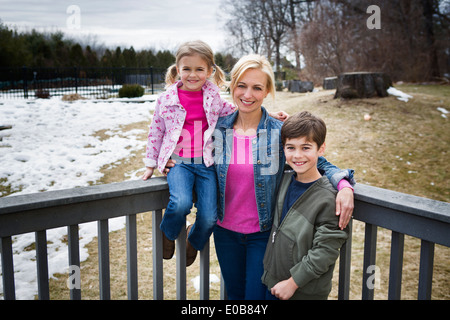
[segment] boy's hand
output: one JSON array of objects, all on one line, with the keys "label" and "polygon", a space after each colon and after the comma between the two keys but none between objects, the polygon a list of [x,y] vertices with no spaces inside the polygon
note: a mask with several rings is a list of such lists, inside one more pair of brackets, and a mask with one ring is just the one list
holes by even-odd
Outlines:
[{"label": "boy's hand", "polygon": [[295,282],[291,276],[289,279],[282,281],[278,282],[271,290],[272,295],[273,295],[281,300],[289,300],[298,288],[297,284]]},{"label": "boy's hand", "polygon": [[345,228],[351,219],[354,207],[354,201],[353,190],[350,188],[344,188],[338,192],[336,198],[336,215],[340,215],[339,222],[339,226],[342,231]]},{"label": "boy's hand", "polygon": [[146,181],[147,179],[151,178],[151,177],[153,174],[154,168],[148,167],[146,167],[146,170],[142,177],[142,180]]}]

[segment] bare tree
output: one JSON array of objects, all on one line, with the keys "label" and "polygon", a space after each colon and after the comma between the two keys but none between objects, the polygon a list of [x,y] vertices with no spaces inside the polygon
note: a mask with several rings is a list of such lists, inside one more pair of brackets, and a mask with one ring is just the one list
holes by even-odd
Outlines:
[{"label": "bare tree", "polygon": [[253,0],[238,1],[228,0],[222,0],[222,8],[228,17],[224,17],[225,21],[225,29],[231,37],[231,45],[239,54],[254,53],[260,53],[263,51],[263,47],[267,46],[265,31],[263,27],[264,20],[261,13],[261,10],[258,10],[259,5],[259,1]]},{"label": "bare tree", "polygon": [[359,71],[382,71],[388,73],[393,80],[419,81],[435,79],[448,70],[449,66],[450,51],[448,10],[446,6],[440,5],[445,1],[431,0],[382,0],[376,2],[381,10],[381,29],[375,30],[367,28],[366,23],[369,16],[366,11],[373,1],[369,0],[321,0],[314,9],[312,20],[303,26],[300,39],[301,49],[307,66],[304,73],[318,81],[321,77],[335,75],[342,72]]}]

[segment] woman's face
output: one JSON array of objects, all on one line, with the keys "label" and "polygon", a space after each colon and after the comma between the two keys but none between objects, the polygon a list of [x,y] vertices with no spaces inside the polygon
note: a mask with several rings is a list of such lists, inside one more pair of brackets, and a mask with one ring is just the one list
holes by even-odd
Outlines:
[{"label": "woman's face", "polygon": [[236,86],[233,92],[233,101],[237,106],[240,112],[249,113],[259,111],[262,105],[263,101],[268,95],[267,80],[267,75],[262,71],[258,69],[249,69],[244,72],[240,79],[236,84]]}]

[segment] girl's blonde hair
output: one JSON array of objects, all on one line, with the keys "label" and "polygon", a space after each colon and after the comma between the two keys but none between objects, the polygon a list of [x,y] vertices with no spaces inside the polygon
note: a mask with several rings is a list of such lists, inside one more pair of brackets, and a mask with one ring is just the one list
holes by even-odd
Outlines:
[{"label": "girl's blonde hair", "polygon": [[233,98],[233,94],[236,87],[244,73],[249,69],[258,69],[265,73],[267,77],[266,82],[266,87],[268,91],[271,95],[274,100],[275,96],[275,81],[273,69],[271,63],[263,56],[254,54],[244,56],[236,63],[231,71],[231,81],[229,86],[231,95]]},{"label": "girl's blonde hair", "polygon": [[165,80],[167,87],[171,85],[176,82],[179,78],[177,70],[177,67],[180,60],[181,59],[186,56],[191,56],[197,54],[205,61],[209,69],[209,70],[213,69],[213,80],[219,88],[226,83],[224,71],[220,67],[215,64],[214,58],[214,54],[212,50],[209,45],[204,42],[200,40],[184,42],[179,48],[176,54],[176,63],[170,66],[167,71],[166,75]]}]

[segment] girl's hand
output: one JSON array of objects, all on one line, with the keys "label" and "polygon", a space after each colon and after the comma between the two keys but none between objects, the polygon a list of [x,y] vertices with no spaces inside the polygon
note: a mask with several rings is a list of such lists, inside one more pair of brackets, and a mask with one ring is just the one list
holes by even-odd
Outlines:
[{"label": "girl's hand", "polygon": [[339,222],[339,227],[343,230],[347,225],[351,219],[354,207],[354,199],[353,190],[350,188],[344,188],[338,192],[336,198],[336,215],[340,215]]},{"label": "girl's hand", "polygon": [[146,167],[146,170],[142,177],[142,180],[146,181],[147,179],[151,178],[151,177],[153,174],[154,168],[148,167]]}]

